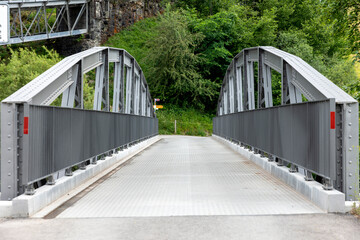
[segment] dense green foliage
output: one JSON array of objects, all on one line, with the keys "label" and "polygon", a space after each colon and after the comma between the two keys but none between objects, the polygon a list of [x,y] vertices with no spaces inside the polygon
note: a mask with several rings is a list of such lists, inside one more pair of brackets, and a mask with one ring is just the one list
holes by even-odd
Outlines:
[{"label": "dense green foliage", "polygon": [[11,56],[9,59],[3,60],[0,64],[0,84],[1,88],[0,95],[0,101],[7,97],[42,73],[55,64],[61,60],[59,55],[54,51],[43,47],[44,54],[40,55],[34,51],[36,50],[20,48],[16,50],[9,49]]},{"label": "dense green foliage", "polygon": [[[342,20],[333,13],[337,5],[330,1],[306,0],[273,0],[251,1],[229,0],[208,0],[204,1],[192,0],[177,0],[172,4],[168,4],[163,15],[156,18],[143,20],[126,30],[121,32],[109,40],[108,45],[127,49],[138,60],[144,71],[150,86],[153,97],[160,97],[164,102],[184,107],[189,106],[213,112],[217,103],[217,95],[225,72],[232,58],[244,48],[262,45],[271,45],[301,57],[315,68],[337,84],[350,92],[354,92],[358,83],[358,79],[350,56],[353,52],[353,38],[347,21]],[[274,74],[274,100],[276,105],[280,98],[280,77]]]}]

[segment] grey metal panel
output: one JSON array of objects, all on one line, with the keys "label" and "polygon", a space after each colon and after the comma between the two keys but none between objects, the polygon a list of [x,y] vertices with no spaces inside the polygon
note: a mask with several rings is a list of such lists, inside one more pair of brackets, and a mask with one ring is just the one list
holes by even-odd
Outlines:
[{"label": "grey metal panel", "polygon": [[28,169],[24,169],[27,173],[27,178],[21,183],[25,185],[43,178],[55,172],[80,163],[88,159],[129,143],[143,139],[157,134],[158,129],[157,125],[158,123],[157,119],[147,117],[116,113],[54,107],[29,105],[29,160]]},{"label": "grey metal panel", "polygon": [[309,170],[322,176],[335,180],[335,165],[333,167],[334,157],[331,153],[332,149],[330,143],[331,139],[330,118],[330,110],[335,107],[335,103],[328,100],[324,101],[310,102],[288,105],[230,114],[214,118],[214,128],[213,132],[217,135],[235,140],[251,146]]}]

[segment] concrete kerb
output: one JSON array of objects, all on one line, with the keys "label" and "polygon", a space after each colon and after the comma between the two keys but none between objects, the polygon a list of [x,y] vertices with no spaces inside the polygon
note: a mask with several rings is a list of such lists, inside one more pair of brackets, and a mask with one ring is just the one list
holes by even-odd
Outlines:
[{"label": "concrete kerb", "polygon": [[274,162],[269,162],[267,158],[261,157],[260,154],[256,154],[246,149],[223,138],[213,134],[214,139],[218,140],[228,146],[232,149],[253,162],[274,176],[280,179],[284,182],[303,195],[307,198],[317,206],[323,210],[330,213],[343,213],[352,209],[345,206],[345,195],[341,192],[334,190],[328,191],[323,189],[321,184],[315,181],[305,181],[304,176],[299,173],[290,173],[288,168],[284,166],[279,166]]},{"label": "concrete kerb", "polygon": [[[37,189],[35,195],[21,195],[15,198],[11,201],[0,201],[0,217],[29,217],[54,202],[60,198],[65,197],[73,190],[82,185],[80,189],[84,189],[105,175],[143,150],[161,139],[158,135],[139,143],[115,154],[109,157],[106,157],[105,160],[98,161],[96,165],[91,164],[87,166],[86,170],[81,170],[75,171],[71,177],[64,176],[58,179],[55,185],[45,185]],[[80,191],[78,189],[74,191]]]}]

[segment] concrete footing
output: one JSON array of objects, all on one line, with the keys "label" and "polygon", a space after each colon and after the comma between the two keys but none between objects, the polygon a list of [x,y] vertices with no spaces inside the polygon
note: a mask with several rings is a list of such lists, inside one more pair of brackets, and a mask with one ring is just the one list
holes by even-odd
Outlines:
[{"label": "concrete footing", "polygon": [[15,198],[11,201],[0,201],[0,217],[28,217],[32,215],[55,201],[89,180],[104,172],[109,172],[114,168],[125,162],[138,153],[161,139],[157,136],[143,141],[126,149],[125,150],[111,156],[105,158],[105,160],[98,161],[96,165],[92,164],[88,165],[85,170],[78,170],[73,172],[73,176],[65,176],[58,179],[54,185],[45,185],[37,189],[35,195],[21,195]]},{"label": "concrete footing", "polygon": [[317,206],[323,210],[327,212],[337,213],[341,213],[349,211],[349,207],[345,208],[345,194],[336,190],[324,190],[321,184],[315,181],[306,181],[303,174],[297,173],[290,173],[288,168],[284,166],[278,166],[277,163],[268,161],[268,158],[262,157],[260,155],[246,149],[219,136],[213,135],[214,138],[228,146],[243,156],[255,163],[274,176],[280,179],[284,182],[303,195],[311,201]]}]

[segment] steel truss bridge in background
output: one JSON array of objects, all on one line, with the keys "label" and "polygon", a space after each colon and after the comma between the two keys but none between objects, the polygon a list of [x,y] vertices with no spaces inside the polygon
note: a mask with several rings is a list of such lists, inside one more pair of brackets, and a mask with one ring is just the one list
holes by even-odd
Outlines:
[{"label": "steel truss bridge in background", "polygon": [[[66,170],[66,174],[72,175],[71,167],[78,165],[82,167],[89,163],[94,163],[103,156],[113,153],[129,145],[151,137],[158,133],[158,122],[153,109],[153,104],[148,85],[140,67],[134,58],[124,50],[105,47],[96,47],[66,58],[1,102],[1,200],[10,200],[26,191],[30,195],[33,191],[33,183],[46,178],[51,184],[53,174],[59,171]],[[84,74],[94,69],[96,70],[93,110],[84,110]],[[61,97],[61,107],[50,106],[58,97]],[[112,104],[110,100],[110,88],[113,95]],[[110,77],[114,81],[111,89]]]},{"label": "steel truss bridge in background", "polygon": [[[291,164],[290,171],[295,172],[301,169],[307,180],[312,180],[312,173],[323,178],[325,190],[335,188],[345,194],[346,200],[355,200],[359,193],[359,158],[358,154],[359,136],[358,102],[300,58],[288,53],[272,47],[257,47],[242,50],[233,60],[228,68],[224,78],[218,102],[217,116],[214,120],[213,132],[217,135],[249,147],[272,160],[277,160],[279,165]],[[273,70],[281,74],[281,106],[273,107],[273,92],[274,84],[272,77]]]},{"label": "steel truss bridge in background", "polygon": [[89,12],[89,0],[71,0],[67,1],[51,0],[16,0],[0,1],[0,45],[20,43],[41,40],[63,37],[78,35],[83,34],[88,32]]}]

